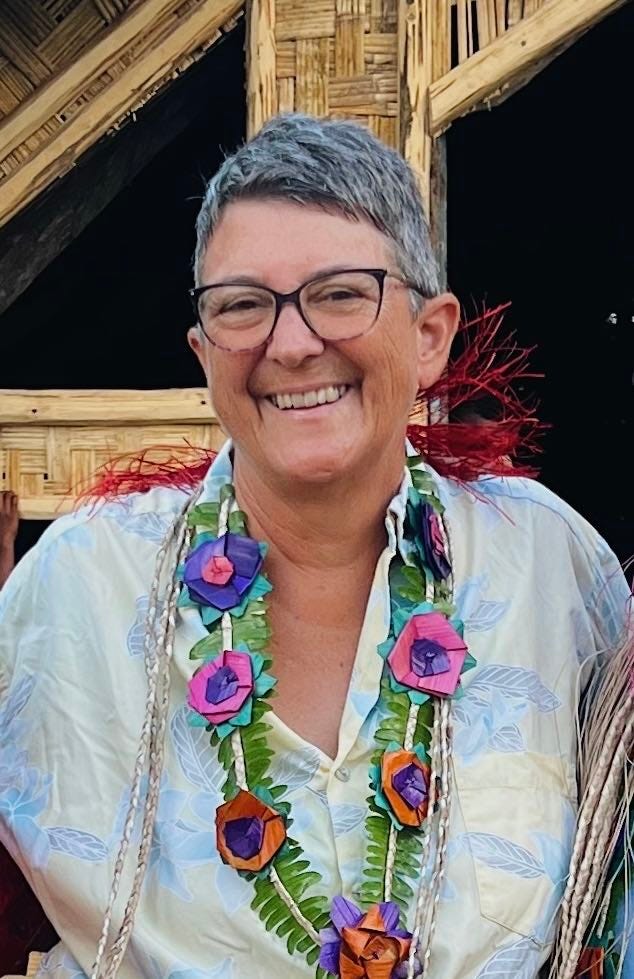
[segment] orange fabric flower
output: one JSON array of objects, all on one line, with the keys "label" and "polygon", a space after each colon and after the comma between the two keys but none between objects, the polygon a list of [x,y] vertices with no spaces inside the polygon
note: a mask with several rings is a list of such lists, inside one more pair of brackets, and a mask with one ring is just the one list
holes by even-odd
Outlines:
[{"label": "orange fabric flower", "polygon": [[240,790],[234,799],[220,806],[216,812],[217,849],[223,861],[237,870],[259,872],[270,862],[285,842],[286,832],[282,815],[248,791]]},{"label": "orange fabric flower", "polygon": [[378,906],[373,906],[355,927],[344,927],[341,934],[342,940],[339,962],[341,979],[391,979],[396,966],[405,961],[409,952],[411,938],[387,933],[386,926]]},{"label": "orange fabric flower", "polygon": [[415,752],[401,749],[393,751],[385,751],[381,760],[381,788],[397,820],[404,826],[419,827],[427,815],[430,772],[429,766],[423,763]]}]

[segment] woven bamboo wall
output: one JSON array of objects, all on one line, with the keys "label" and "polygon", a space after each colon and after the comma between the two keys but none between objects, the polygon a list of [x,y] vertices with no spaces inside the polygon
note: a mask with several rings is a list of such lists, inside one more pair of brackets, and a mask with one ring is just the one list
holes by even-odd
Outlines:
[{"label": "woven bamboo wall", "polygon": [[279,111],[299,111],[319,115],[354,118],[368,124],[375,133],[391,145],[397,144],[398,90],[398,74],[397,3],[389,0],[324,0],[316,0],[308,15],[306,3],[277,0],[275,37],[277,44],[276,80]]},{"label": "woven bamboo wall", "polygon": [[34,392],[0,391],[0,490],[9,488],[18,493],[22,518],[53,518],[71,508],[78,490],[86,486],[99,466],[119,455],[165,446],[165,450],[152,458],[167,460],[175,449],[184,450],[187,445],[219,449],[225,439],[212,413],[207,393],[203,388],[166,391],[44,391]]},{"label": "woven bamboo wall", "polygon": [[[248,0],[248,119],[251,133],[275,112],[292,110],[353,118],[365,124],[389,144],[401,148],[419,174],[429,201],[433,138],[461,114],[517,87],[572,39],[626,0]],[[0,0],[0,225],[71,167],[79,156],[204,53],[240,15],[243,0]],[[69,505],[69,494],[110,456],[162,443],[218,446],[223,439],[201,392],[0,392],[0,487],[18,491],[25,517],[53,517]]]}]

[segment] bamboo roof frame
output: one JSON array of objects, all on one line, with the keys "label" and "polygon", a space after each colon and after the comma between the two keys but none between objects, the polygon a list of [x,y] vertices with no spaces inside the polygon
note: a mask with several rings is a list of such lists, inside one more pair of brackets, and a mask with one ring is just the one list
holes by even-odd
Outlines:
[{"label": "bamboo roof frame", "polygon": [[[354,117],[366,122],[384,139],[400,148],[418,175],[430,216],[435,243],[442,255],[446,200],[443,131],[457,118],[481,106],[491,106],[519,88],[583,32],[629,0],[247,0],[247,111],[249,135],[274,113],[293,109]],[[76,60],[40,87],[0,123],[0,226],[70,168],[91,144],[118,125],[201,54],[243,13],[245,0],[142,0],[113,22]],[[25,518],[53,518],[68,509],[72,488],[110,455],[162,442],[185,441],[218,448],[223,437],[203,388],[181,391],[0,391],[0,488],[17,488]],[[81,95],[131,51],[137,52],[125,71],[112,71],[110,81],[83,105]],[[8,171],[2,165],[10,156],[24,156],[24,162]],[[81,104],[66,120],[65,109],[74,100]],[[458,50],[458,65],[451,66],[452,47]]]}]

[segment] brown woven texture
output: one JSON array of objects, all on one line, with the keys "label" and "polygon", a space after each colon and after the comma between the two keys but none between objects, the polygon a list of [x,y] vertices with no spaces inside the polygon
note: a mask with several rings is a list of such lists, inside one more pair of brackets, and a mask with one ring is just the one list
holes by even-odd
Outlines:
[{"label": "brown woven texture", "polygon": [[[0,4],[0,194],[4,181],[27,164],[93,103],[145,57],[158,50],[177,28],[205,6],[205,0],[176,0],[157,3],[152,0],[3,0]],[[153,67],[151,81],[142,85],[137,98],[116,109],[117,97],[113,95],[114,117],[107,126],[111,131],[145,102],[202,56],[236,21],[234,14],[221,25],[211,25],[207,36],[194,36],[189,50],[166,53],[164,63]],[[93,70],[77,89],[69,78],[68,90],[51,103],[51,109],[41,117],[36,104],[45,105],[54,82],[97,46],[113,38],[127,15],[138,13],[145,5],[149,11],[148,22],[121,47],[115,43],[112,51],[97,59]],[[3,120],[26,117],[27,106],[35,122],[32,126],[26,121],[23,136],[16,146],[13,138],[6,142],[2,128]],[[52,165],[51,177],[61,176],[66,167]],[[103,133],[95,123],[94,141]],[[80,147],[77,152],[83,152],[91,143]]]},{"label": "brown woven texture", "polygon": [[398,89],[398,49],[397,26],[398,5],[396,0],[287,0],[276,0],[274,32],[277,52],[275,71],[278,111],[299,111],[324,116],[354,118],[369,125],[373,131],[391,145],[397,143]]},{"label": "brown woven texture", "polygon": [[71,509],[78,492],[90,482],[98,468],[112,458],[125,453],[139,453],[157,446],[184,448],[189,445],[219,449],[225,439],[217,425],[154,425],[148,424],[130,428],[117,426],[69,427],[44,426],[38,427],[0,426],[0,463],[5,479],[0,479],[0,488],[10,488],[19,495],[22,517],[34,519],[52,519]]}]

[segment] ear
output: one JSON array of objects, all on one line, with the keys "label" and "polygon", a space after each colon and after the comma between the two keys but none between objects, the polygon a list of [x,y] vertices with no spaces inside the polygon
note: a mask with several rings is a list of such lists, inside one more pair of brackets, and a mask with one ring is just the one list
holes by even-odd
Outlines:
[{"label": "ear", "polygon": [[447,364],[452,343],[458,327],[460,316],[460,304],[454,295],[449,292],[442,295],[425,300],[423,308],[416,318],[418,357],[418,382],[420,390],[426,390],[439,379]]},{"label": "ear", "polygon": [[187,340],[188,344],[196,356],[205,374],[207,374],[207,368],[205,355],[206,353],[206,345],[199,326],[191,326],[187,332]]}]

